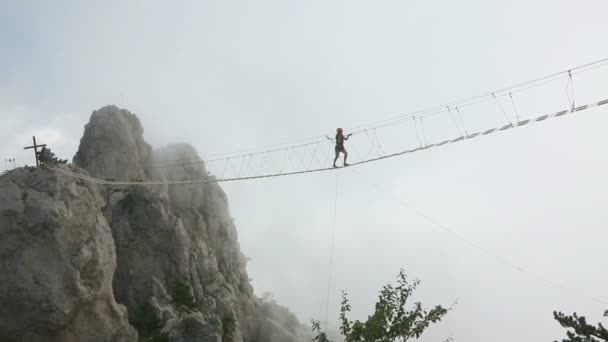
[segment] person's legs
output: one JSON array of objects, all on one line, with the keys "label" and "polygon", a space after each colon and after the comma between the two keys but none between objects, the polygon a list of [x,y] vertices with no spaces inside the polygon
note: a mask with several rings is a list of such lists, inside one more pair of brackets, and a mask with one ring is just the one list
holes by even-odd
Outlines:
[{"label": "person's legs", "polygon": [[335,152],[335,158],[333,163],[333,167],[337,167],[336,165],[336,161],[337,161],[339,157],[339,153],[340,151],[338,147],[336,145]]},{"label": "person's legs", "polygon": [[348,166],[349,164],[347,162],[347,158],[348,154],[346,150],[344,148],[342,151],[344,154],[344,166]]}]

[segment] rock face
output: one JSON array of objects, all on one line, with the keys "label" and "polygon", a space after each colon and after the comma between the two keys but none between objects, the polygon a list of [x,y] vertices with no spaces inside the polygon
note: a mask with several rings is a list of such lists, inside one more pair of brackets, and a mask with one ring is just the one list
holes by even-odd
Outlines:
[{"label": "rock face", "polygon": [[127,312],[125,307],[116,303],[112,289],[112,279],[116,266],[116,254],[110,228],[101,212],[102,199],[93,187],[57,173],[32,168],[28,169],[17,169],[0,178],[0,275],[0,341],[83,341],[83,335],[89,341],[136,341],[137,334],[127,321]]},{"label": "rock face", "polygon": [[[7,277],[0,284],[0,340],[6,336],[17,341],[134,341],[138,339],[161,338],[169,341],[284,342],[297,342],[310,340],[294,316],[274,303],[258,300],[254,295],[246,270],[246,260],[239,248],[236,228],[230,215],[226,195],[217,183],[118,187],[98,186],[45,169],[18,169],[0,178],[0,272]],[[85,129],[73,166],[61,166],[99,178],[120,180],[203,179],[209,177],[195,149],[186,144],[175,144],[153,151],[143,138],[143,128],[135,115],[111,105],[93,113]],[[158,168],[159,164],[174,166]]]},{"label": "rock face", "polygon": [[126,110],[122,110],[114,106],[106,106],[92,113],[89,123],[85,127],[85,132],[74,160],[75,164],[89,171],[91,176],[109,179],[135,180],[146,178],[142,168],[151,157],[152,147],[144,142],[142,125],[137,117]]}]

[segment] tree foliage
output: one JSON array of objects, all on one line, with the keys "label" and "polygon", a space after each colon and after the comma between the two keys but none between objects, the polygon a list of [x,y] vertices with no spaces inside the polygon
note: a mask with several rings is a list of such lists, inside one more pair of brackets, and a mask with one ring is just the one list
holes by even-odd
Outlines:
[{"label": "tree foliage", "polygon": [[[573,329],[566,332],[568,339],[563,339],[562,342],[608,342],[608,330],[599,322],[597,327],[588,324],[584,316],[578,316],[575,312],[573,315],[569,316],[561,312],[553,312],[554,318],[559,322],[561,326],[567,329]],[[608,318],[608,309],[603,315]]]},{"label": "tree foliage", "polygon": [[[400,270],[396,286],[389,284],[385,285],[380,292],[374,311],[364,322],[358,320],[350,321],[347,316],[351,309],[348,298],[347,293],[343,290],[340,317],[340,330],[345,342],[385,342],[406,341],[419,338],[431,323],[438,323],[449,310],[439,305],[429,310],[423,309],[421,302],[415,302],[411,308],[406,307],[407,302],[420,283],[419,279],[409,283],[404,270]],[[331,342],[327,337],[325,332],[322,332],[318,321],[313,321],[313,331],[316,335],[313,342]]]}]

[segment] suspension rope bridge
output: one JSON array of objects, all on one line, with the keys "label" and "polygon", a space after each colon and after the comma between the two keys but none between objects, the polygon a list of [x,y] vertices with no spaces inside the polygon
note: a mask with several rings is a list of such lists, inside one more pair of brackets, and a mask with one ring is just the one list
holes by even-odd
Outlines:
[{"label": "suspension rope bridge", "polygon": [[[304,169],[295,171],[282,172],[225,178],[210,177],[202,179],[180,180],[136,181],[114,181],[101,179],[70,171],[57,167],[49,167],[50,169],[59,173],[93,183],[104,185],[129,186],[132,185],[167,185],[190,184],[223,182],[258,179],[276,177],[336,170],[337,169],[332,167],[312,168],[306,168],[305,161],[302,160],[301,156],[296,154]],[[436,143],[427,144],[420,141],[420,146],[417,147],[358,161],[350,164],[350,167],[395,157],[459,142],[535,123],[541,122],[546,120],[580,112],[596,107],[608,104],[608,98],[601,101],[584,105],[574,108],[564,110],[551,114],[547,114],[505,125],[470,134],[463,135]],[[177,167],[191,165],[181,163],[162,167]],[[248,167],[255,163],[249,154]],[[294,148],[290,147],[280,151],[288,152]],[[223,159],[228,163],[230,159]],[[241,164],[241,173],[244,164]],[[379,149],[383,148],[378,143]],[[265,160],[270,160],[267,155]],[[274,151],[263,152],[270,153]],[[375,138],[377,141],[377,134]]]},{"label": "suspension rope bridge", "polygon": [[[608,99],[575,106],[574,76],[584,73],[590,73],[608,65],[608,57],[601,60],[504,88],[408,114],[396,116],[353,128],[349,131],[353,136],[346,146],[349,151],[350,167],[374,162],[420,151],[460,142],[555,118],[578,113],[596,107],[608,104]],[[330,163],[335,153],[333,139],[324,134],[283,144],[268,145],[259,150],[252,149],[250,153],[226,153],[193,160],[156,160],[145,165],[146,168],[158,170],[160,175],[170,174],[171,169],[182,169],[197,168],[207,171],[208,175],[199,179],[117,180],[106,180],[71,171],[65,168],[54,166],[49,167],[56,172],[96,184],[117,186],[148,185],[171,185],[209,183],[251,180],[330,171],[335,170]],[[515,95],[543,86],[560,83],[566,81],[565,93],[569,107],[560,111],[522,119],[523,109],[515,103]],[[471,111],[472,106],[483,104],[495,106],[496,118],[503,122],[473,132],[470,126],[465,125],[463,118],[463,111]],[[442,140],[430,139],[429,132],[433,128],[428,121],[433,117],[446,118],[448,123],[447,127],[454,125],[457,135]],[[398,140],[415,136],[414,144],[390,149],[386,143],[389,139],[380,131],[395,127],[399,133]],[[400,125],[413,125],[413,133],[408,136]],[[486,108],[483,112],[486,120],[491,109]],[[505,101],[509,103],[513,110],[507,110]],[[379,136],[383,138],[385,143],[381,143]]]},{"label": "suspension rope bridge", "polygon": [[[346,130],[354,135],[365,133],[368,131],[414,120],[425,117],[446,113],[455,110],[460,118],[460,122],[464,126],[461,115],[460,109],[489,101],[497,101],[508,96],[516,112],[513,95],[565,79],[569,80],[567,86],[572,84],[573,75],[588,72],[608,65],[608,58],[600,60],[559,72],[478,95],[443,104],[407,114],[399,115],[386,119],[351,128]],[[231,159],[231,160],[285,150],[286,148],[296,149],[325,142],[326,134],[307,138],[233,152],[214,154],[207,156],[207,158],[187,161],[181,160],[170,160],[158,161],[152,165],[159,168],[194,164],[211,163]],[[570,98],[574,99],[574,90],[572,86],[571,92],[565,94]]]}]

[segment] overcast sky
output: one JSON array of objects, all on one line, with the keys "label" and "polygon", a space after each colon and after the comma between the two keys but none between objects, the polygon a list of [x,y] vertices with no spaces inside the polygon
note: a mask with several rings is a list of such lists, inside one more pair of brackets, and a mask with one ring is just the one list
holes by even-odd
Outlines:
[{"label": "overcast sky", "polygon": [[[58,1],[0,0],[0,158],[16,158],[19,165],[34,163],[31,153],[22,150],[34,134],[63,158],[72,158],[92,110],[111,103],[135,112],[144,124],[146,140],[156,147],[173,142],[188,142],[206,155],[313,136],[333,131],[337,126],[352,127],[477,94],[608,57],[606,1],[384,1]],[[465,342],[550,341],[566,336],[552,317],[552,310],[575,311],[597,322],[607,306],[585,298],[585,294],[608,300],[607,241],[608,154],[606,150],[607,108],[599,109],[497,134],[340,171],[330,320],[337,321],[340,289],[350,291],[354,318],[365,318],[373,307],[379,286],[395,277],[401,267],[423,282],[415,298],[428,305],[459,303],[443,322],[431,328],[421,341],[442,341],[449,336]],[[303,320],[324,319],[336,172],[225,184],[243,252],[253,259],[248,268],[257,294],[270,291]],[[566,81],[520,99],[520,115],[527,117],[567,108]],[[604,67],[574,80],[579,104],[608,98],[608,73]],[[504,124],[498,107],[462,113],[472,131]],[[414,131],[405,129],[380,138],[387,149],[396,150],[415,139]],[[448,117],[427,126],[428,137],[449,138],[456,133]],[[509,263],[580,293],[562,290],[513,268]],[[438,227],[437,222],[500,259],[491,256]]]}]

